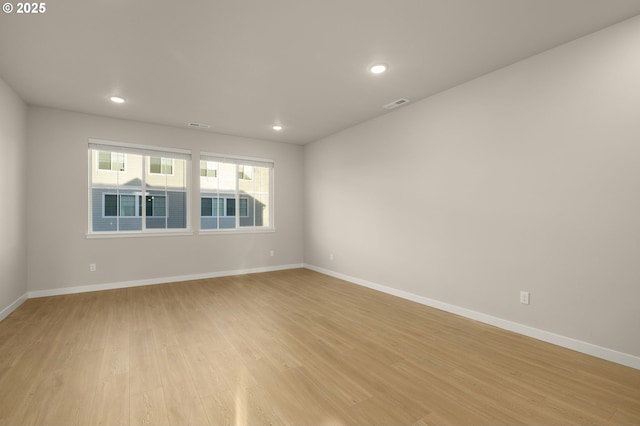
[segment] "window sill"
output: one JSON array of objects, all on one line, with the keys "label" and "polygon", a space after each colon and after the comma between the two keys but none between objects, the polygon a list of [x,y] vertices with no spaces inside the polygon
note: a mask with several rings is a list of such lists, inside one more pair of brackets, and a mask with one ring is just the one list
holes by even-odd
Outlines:
[{"label": "window sill", "polygon": [[129,238],[152,237],[162,237],[185,236],[193,236],[195,232],[187,230],[182,231],[177,231],[155,232],[112,232],[90,233],[86,234],[86,239],[98,239],[121,238]]}]

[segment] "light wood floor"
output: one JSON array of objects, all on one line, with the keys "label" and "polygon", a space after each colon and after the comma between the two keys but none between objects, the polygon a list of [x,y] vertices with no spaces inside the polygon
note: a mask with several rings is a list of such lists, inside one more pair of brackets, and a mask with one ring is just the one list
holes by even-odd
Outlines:
[{"label": "light wood floor", "polygon": [[570,351],[351,284],[307,270],[284,271],[28,300],[0,324],[0,424],[84,425],[153,424],[312,424],[316,425],[347,424],[640,424],[640,371]]}]

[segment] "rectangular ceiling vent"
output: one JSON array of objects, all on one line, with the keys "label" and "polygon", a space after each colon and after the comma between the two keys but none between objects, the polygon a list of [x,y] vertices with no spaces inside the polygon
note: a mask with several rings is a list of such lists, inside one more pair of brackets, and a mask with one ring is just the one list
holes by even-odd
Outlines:
[{"label": "rectangular ceiling vent", "polygon": [[393,109],[405,104],[409,102],[409,100],[402,98],[397,100],[396,100],[383,106],[386,109]]},{"label": "rectangular ceiling vent", "polygon": [[197,123],[193,122],[188,123],[188,124],[190,127],[206,129],[206,128],[210,128],[210,125],[206,124]]}]

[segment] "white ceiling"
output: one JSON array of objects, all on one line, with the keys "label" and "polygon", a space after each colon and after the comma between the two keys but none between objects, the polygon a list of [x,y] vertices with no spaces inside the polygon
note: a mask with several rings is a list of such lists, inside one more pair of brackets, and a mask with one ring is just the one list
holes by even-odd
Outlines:
[{"label": "white ceiling", "polygon": [[[190,122],[209,123],[213,132],[303,144],[388,112],[381,106],[402,97],[415,101],[640,13],[640,0],[188,0],[54,0],[46,3],[46,13],[37,15],[0,14],[0,76],[29,104],[184,127]],[[382,75],[368,74],[367,67],[376,62],[389,63],[389,71]],[[118,106],[107,99],[111,94],[125,97],[128,102]],[[277,134],[270,127],[276,121],[286,128]]]}]

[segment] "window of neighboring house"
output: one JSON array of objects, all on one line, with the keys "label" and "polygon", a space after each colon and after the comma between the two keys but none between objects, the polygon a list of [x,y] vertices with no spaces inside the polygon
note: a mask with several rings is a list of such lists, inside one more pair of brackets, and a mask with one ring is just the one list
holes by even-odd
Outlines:
[{"label": "window of neighboring house", "polygon": [[125,154],[121,153],[105,151],[99,151],[97,156],[98,158],[98,170],[116,171],[125,172]]},{"label": "window of neighboring house", "polygon": [[253,178],[253,166],[244,165],[240,164],[239,166],[238,164],[238,171],[239,179],[246,180],[252,180]]},{"label": "window of neighboring house", "polygon": [[[183,232],[189,230],[188,200],[189,196],[189,183],[191,156],[190,151],[180,150],[169,150],[152,147],[114,143],[104,141],[90,140],[89,147],[89,234],[96,235],[102,234],[168,232]],[[101,173],[108,169],[113,173]]]},{"label": "window of neighboring house", "polygon": [[147,196],[146,201],[146,215],[149,217],[166,217],[166,196],[160,196],[154,195],[156,196]]},{"label": "window of neighboring house", "polygon": [[[201,154],[200,181],[201,230],[273,230],[273,183],[274,165],[272,161],[210,154]],[[215,171],[211,175],[208,170]]]},{"label": "window of neighboring house", "polygon": [[103,202],[104,210],[104,217],[118,217],[116,216],[128,217],[141,216],[141,211],[140,196],[121,194],[111,194],[103,193],[104,198]]},{"label": "window of neighboring house", "polygon": [[[236,213],[236,198],[205,197],[201,197],[201,217],[234,217]],[[240,198],[239,217],[248,217],[248,198]]]},{"label": "window of neighboring house", "polygon": [[158,157],[149,157],[149,172],[152,174],[158,174],[173,175],[173,164],[174,160],[172,158]]},{"label": "window of neighboring house", "polygon": [[200,163],[200,176],[202,177],[206,177],[213,178],[217,177],[217,163],[212,161],[201,160]]},{"label": "window of neighboring house", "polygon": [[246,198],[240,198],[239,201],[239,216],[242,217],[248,217],[249,214],[248,209],[248,199]]}]

